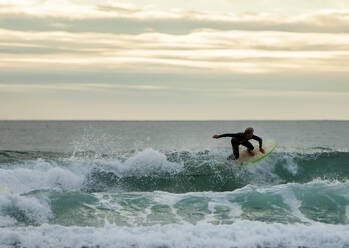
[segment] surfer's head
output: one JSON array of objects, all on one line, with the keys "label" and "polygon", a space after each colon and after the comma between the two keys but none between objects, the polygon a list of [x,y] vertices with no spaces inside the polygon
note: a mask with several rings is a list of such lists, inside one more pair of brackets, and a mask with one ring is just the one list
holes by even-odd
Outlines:
[{"label": "surfer's head", "polygon": [[251,139],[253,135],[254,131],[255,130],[251,127],[249,127],[245,129],[244,134],[246,138]]}]

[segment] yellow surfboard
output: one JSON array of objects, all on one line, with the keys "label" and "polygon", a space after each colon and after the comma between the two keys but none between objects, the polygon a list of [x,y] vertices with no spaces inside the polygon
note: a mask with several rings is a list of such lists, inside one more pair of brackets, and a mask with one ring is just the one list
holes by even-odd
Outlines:
[{"label": "yellow surfboard", "polygon": [[265,151],[265,153],[264,154],[259,151],[259,145],[254,145],[254,150],[255,155],[251,156],[249,152],[248,153],[247,148],[243,147],[240,151],[240,155],[238,160],[235,162],[242,166],[245,166],[252,163],[255,163],[268,156],[273,152],[277,145],[278,144],[272,143],[269,144],[262,145]]}]

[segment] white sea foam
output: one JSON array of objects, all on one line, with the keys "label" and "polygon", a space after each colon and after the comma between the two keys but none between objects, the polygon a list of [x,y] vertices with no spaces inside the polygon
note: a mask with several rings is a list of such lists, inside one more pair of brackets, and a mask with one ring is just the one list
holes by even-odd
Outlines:
[{"label": "white sea foam", "polygon": [[293,215],[299,218],[301,221],[306,222],[312,222],[310,219],[306,218],[302,212],[298,209],[301,207],[301,201],[297,199],[292,190],[288,187],[283,187],[281,194],[282,197],[284,202],[289,206],[291,210]]},{"label": "white sea foam", "polygon": [[298,172],[298,166],[296,162],[294,160],[294,154],[290,153],[283,155],[282,159],[284,159],[286,163],[283,163],[283,167],[289,172],[293,175],[296,175]]},{"label": "white sea foam", "polygon": [[153,173],[166,172],[180,172],[184,167],[180,164],[169,162],[164,154],[158,151],[149,148],[140,152],[126,160],[125,165],[125,170],[127,174],[132,173],[130,174],[136,175],[145,176],[149,174],[152,175]]},{"label": "white sea foam", "polygon": [[15,224],[18,222],[24,222],[27,224],[40,224],[48,221],[49,218],[53,216],[49,205],[47,201],[42,199],[40,200],[36,198],[6,193],[0,196],[0,220],[5,221],[0,226],[6,226]]},{"label": "white sea foam", "polygon": [[4,216],[0,215],[0,227],[6,227],[15,225],[18,222],[15,219],[9,216]]},{"label": "white sea foam", "polygon": [[[121,177],[134,176],[138,177],[145,176],[150,176],[157,175],[163,173],[177,173],[184,169],[182,164],[168,161],[166,155],[163,153],[155,150],[151,148],[148,148],[138,152],[127,158],[121,160],[115,159],[98,159],[92,160],[85,162],[98,168],[105,171],[109,171]],[[80,160],[79,162],[74,162],[76,163],[83,164]]]},{"label": "white sea foam", "polygon": [[7,187],[9,192],[16,193],[24,193],[39,189],[43,189],[76,190],[80,189],[83,181],[84,176],[77,174],[66,168],[60,167],[52,167],[48,169],[37,168],[33,169],[22,168],[8,169],[0,169],[0,187]]},{"label": "white sea foam", "polygon": [[349,225],[333,225],[317,223],[311,225],[295,224],[291,225],[279,224],[269,224],[261,222],[251,221],[238,221],[229,225],[220,225],[204,224],[192,225],[188,224],[184,225],[173,224],[169,225],[161,225],[138,227],[116,227],[109,224],[103,228],[85,227],[67,227],[45,224],[38,227],[20,227],[3,230],[0,234],[0,243],[1,247],[11,247],[15,245],[18,247],[36,248],[41,247],[91,247],[98,246],[102,248],[107,247],[196,247],[204,248],[207,247],[238,247],[242,248],[265,247],[297,247],[301,246],[310,247],[321,247],[325,248],[342,247],[349,245]]}]

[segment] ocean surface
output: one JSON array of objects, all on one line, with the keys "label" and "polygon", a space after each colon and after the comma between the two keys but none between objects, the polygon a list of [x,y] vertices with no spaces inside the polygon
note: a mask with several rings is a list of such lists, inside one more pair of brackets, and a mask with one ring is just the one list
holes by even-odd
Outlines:
[{"label": "ocean surface", "polygon": [[[349,248],[349,121],[0,121],[0,247],[30,248],[65,247],[93,248],[116,247],[158,247],[215,247],[248,248],[329,247]],[[279,145],[272,154],[258,163],[243,168],[225,160],[231,153],[230,138],[211,139],[213,134],[242,131],[250,125],[255,129],[255,134],[263,138],[263,142],[275,142]]]}]

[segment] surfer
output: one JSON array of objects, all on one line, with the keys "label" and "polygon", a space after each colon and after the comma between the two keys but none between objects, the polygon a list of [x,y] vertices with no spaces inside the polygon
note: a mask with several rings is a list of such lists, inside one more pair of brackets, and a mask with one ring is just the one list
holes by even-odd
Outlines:
[{"label": "surfer", "polygon": [[247,149],[247,150],[251,156],[255,155],[254,150],[254,146],[247,140],[253,139],[258,141],[259,143],[259,148],[260,152],[265,153],[264,149],[262,147],[262,139],[259,137],[253,134],[255,130],[251,127],[247,127],[244,132],[234,133],[228,133],[219,135],[215,134],[212,138],[219,139],[217,138],[228,137],[232,137],[231,141],[233,152],[234,153],[227,158],[229,160],[237,160],[239,157],[239,146],[240,144],[248,148]]}]

